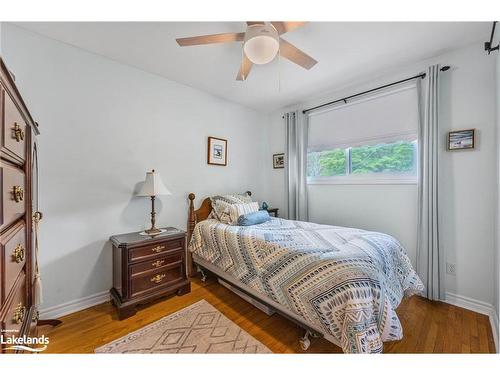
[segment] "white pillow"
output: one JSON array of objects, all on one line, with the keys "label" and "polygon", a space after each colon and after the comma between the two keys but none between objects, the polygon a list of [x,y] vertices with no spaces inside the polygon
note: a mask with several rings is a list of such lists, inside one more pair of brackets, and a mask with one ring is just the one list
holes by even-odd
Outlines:
[{"label": "white pillow", "polygon": [[214,213],[214,218],[215,218],[222,223],[226,224],[230,224],[231,222],[230,212],[231,204],[228,203],[223,201],[217,201],[214,205],[213,203],[213,208],[212,213]]},{"label": "white pillow", "polygon": [[251,203],[234,204],[230,205],[229,208],[229,214],[230,220],[229,224],[234,225],[236,225],[238,221],[238,218],[242,215],[259,211],[259,206],[258,202],[249,202]]},{"label": "white pillow", "polygon": [[226,195],[222,195],[214,196],[210,198],[212,204],[212,208],[211,216],[224,223],[229,223],[230,220],[229,215],[229,206],[233,204],[240,204],[253,202],[250,196],[246,194],[228,194]]}]

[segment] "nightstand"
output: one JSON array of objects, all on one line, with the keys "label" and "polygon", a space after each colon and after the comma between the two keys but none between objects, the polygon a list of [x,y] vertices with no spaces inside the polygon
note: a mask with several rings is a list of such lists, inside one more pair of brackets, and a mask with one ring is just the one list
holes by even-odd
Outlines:
[{"label": "nightstand", "polygon": [[165,232],[155,236],[142,236],[137,232],[111,236],[110,240],[113,246],[113,287],[110,291],[113,304],[117,307],[119,320],[135,315],[136,306],[173,293],[180,295],[190,293],[190,282],[187,277],[186,270],[186,235],[184,231],[169,227]]},{"label": "nightstand", "polygon": [[278,210],[280,209],[276,208],[268,208],[267,211],[269,214],[273,214],[274,217],[278,217]]}]

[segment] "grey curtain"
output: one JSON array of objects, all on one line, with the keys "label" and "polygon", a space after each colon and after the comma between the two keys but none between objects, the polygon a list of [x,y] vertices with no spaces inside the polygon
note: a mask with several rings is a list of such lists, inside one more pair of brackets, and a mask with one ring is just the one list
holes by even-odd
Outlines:
[{"label": "grey curtain", "polygon": [[419,133],[419,168],[418,201],[418,229],[417,258],[417,271],[425,287],[424,295],[431,300],[444,300],[444,254],[440,246],[438,218],[439,214],[438,177],[438,153],[440,144],[439,139],[439,75],[440,69],[438,64],[428,67],[422,105],[423,103],[423,117],[420,122]]},{"label": "grey curtain", "polygon": [[301,113],[297,111],[284,114],[286,132],[285,179],[285,202],[287,206],[288,218],[293,220],[308,221],[307,195],[306,174],[307,142],[307,125]]}]

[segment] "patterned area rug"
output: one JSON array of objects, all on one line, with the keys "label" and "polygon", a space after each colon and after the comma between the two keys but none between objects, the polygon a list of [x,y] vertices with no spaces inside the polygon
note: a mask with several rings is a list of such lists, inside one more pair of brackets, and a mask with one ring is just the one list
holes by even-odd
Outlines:
[{"label": "patterned area rug", "polygon": [[198,302],[114,341],[96,349],[95,353],[272,353],[269,349],[231,321],[206,301],[202,300]]}]

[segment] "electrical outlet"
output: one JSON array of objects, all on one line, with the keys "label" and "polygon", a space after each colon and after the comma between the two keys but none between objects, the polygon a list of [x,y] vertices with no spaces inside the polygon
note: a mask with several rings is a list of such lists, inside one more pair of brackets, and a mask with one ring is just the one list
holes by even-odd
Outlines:
[{"label": "electrical outlet", "polygon": [[446,263],[446,273],[450,275],[456,276],[456,265],[452,263]]}]

